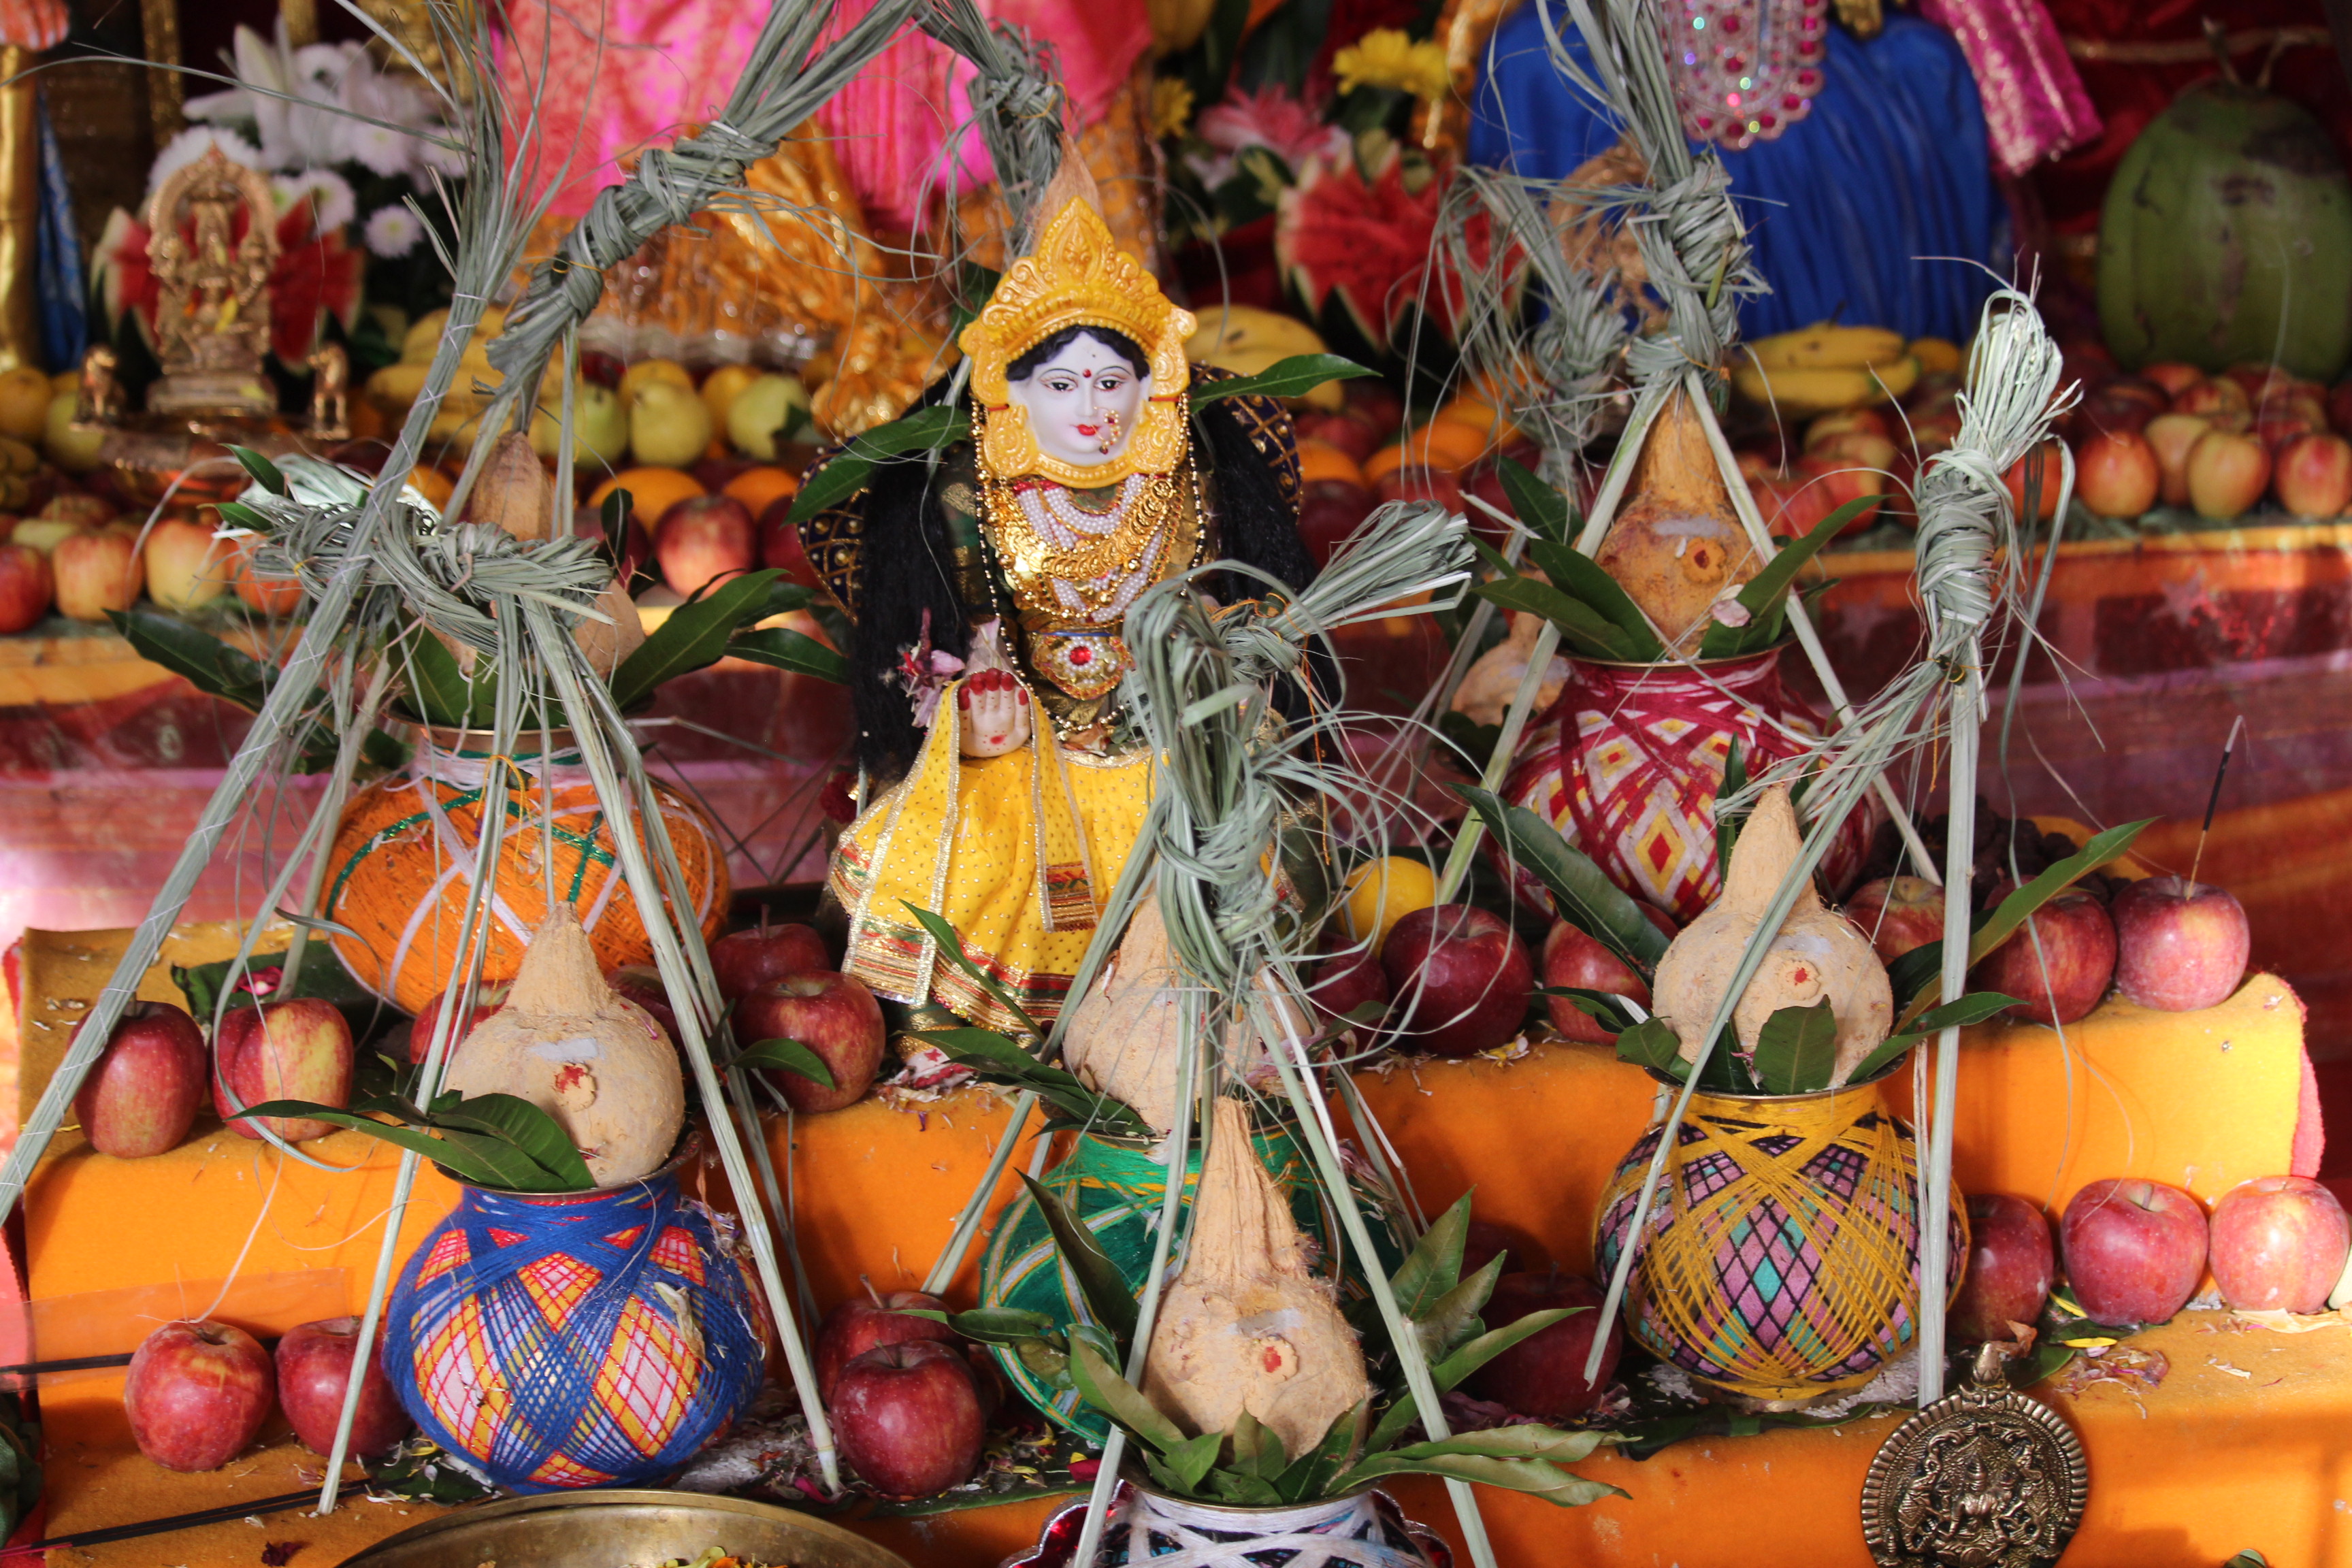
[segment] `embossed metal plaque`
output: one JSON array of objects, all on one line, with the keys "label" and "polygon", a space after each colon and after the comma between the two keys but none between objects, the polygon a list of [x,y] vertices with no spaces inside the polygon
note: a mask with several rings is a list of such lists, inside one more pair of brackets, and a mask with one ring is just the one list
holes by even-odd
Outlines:
[{"label": "embossed metal plaque", "polygon": [[2087,1500],[2089,1471],[2081,1442],[2062,1416],[2049,1405],[2010,1388],[2001,1370],[2005,1347],[1987,1346],[1979,1354],[1970,1384],[1909,1417],[1883,1445],[1872,1463],[1861,1499],[1865,1542],[1879,1568],[2045,1568],[2055,1563],[2078,1527]]}]

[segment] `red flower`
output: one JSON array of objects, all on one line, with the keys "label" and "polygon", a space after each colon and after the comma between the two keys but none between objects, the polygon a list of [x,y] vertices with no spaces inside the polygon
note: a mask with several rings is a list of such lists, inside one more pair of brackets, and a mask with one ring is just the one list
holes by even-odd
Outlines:
[{"label": "red flower", "polygon": [[[349,245],[341,228],[321,234],[315,228],[313,206],[306,197],[276,218],[279,253],[271,278],[271,349],[277,359],[299,372],[317,343],[323,316],[330,313],[348,330],[354,324],[361,300],[364,257]],[[160,291],[148,255],[152,233],[144,223],[118,208],[112,214],[97,248],[102,303],[110,326],[118,326],[125,310],[132,315],[152,351]],[[248,217],[239,212],[234,236],[241,240]]]}]

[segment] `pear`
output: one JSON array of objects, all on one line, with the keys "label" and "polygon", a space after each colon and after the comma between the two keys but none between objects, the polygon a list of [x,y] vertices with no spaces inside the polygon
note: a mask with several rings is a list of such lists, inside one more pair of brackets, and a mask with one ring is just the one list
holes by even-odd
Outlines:
[{"label": "pear", "polygon": [[742,454],[768,463],[776,459],[780,444],[785,435],[806,422],[811,402],[809,395],[798,379],[777,373],[758,377],[736,395],[727,409],[726,428],[730,442]]},{"label": "pear", "polygon": [[[573,461],[576,467],[598,470],[622,466],[629,451],[629,415],[614,390],[583,379],[573,388]],[[560,437],[561,402],[551,399],[533,416],[530,433],[531,447],[541,457],[551,461],[557,457]]]},{"label": "pear", "polygon": [[713,423],[708,407],[692,387],[680,387],[668,381],[646,380],[634,390],[628,407],[629,447],[636,461],[642,465],[686,468],[705,456],[712,436]]}]

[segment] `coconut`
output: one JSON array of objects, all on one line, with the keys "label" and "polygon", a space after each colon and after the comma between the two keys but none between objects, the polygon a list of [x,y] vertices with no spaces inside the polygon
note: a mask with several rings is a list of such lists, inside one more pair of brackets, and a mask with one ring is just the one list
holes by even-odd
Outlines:
[{"label": "coconut", "polygon": [[1240,1101],[1225,1097],[1215,1104],[1210,1144],[1198,1185],[1184,1268],[1161,1305],[1147,1355],[1143,1391],[1158,1408],[1190,1433],[1229,1432],[1245,1409],[1280,1440],[1287,1456],[1299,1456],[1370,1393],[1361,1352],[1327,1283],[1311,1273],[1308,1244],[1295,1223],[1288,1203],[1256,1155],[1248,1114]]},{"label": "coconut", "polygon": [[505,1006],[467,1033],[443,1085],[467,1096],[500,1093],[528,1100],[553,1117],[581,1152],[599,1188],[632,1182],[657,1169],[669,1158],[684,1123],[684,1087],[677,1056],[658,1024],[644,1009],[619,997],[605,982],[593,947],[569,904],[560,904],[537,931],[526,950]]},{"label": "coconut", "polygon": [[[1118,948],[1076,1009],[1064,1037],[1063,1064],[1090,1088],[1125,1102],[1151,1127],[1164,1133],[1174,1125],[1181,1040],[1181,997],[1184,986],[1156,896],[1140,902]],[[1226,1071],[1262,1088],[1276,1076],[1263,1038],[1245,1020],[1235,1020],[1225,1032]],[[1302,1004],[1261,976],[1256,984],[1266,1005],[1302,1040],[1313,1038],[1315,1028]]]},{"label": "coconut", "polygon": [[[1848,919],[1824,907],[1809,878],[1733,1012],[1735,1029],[1743,1048],[1752,1052],[1765,1022],[1781,1007],[1810,1007],[1829,999],[1837,1026],[1832,1088],[1841,1084],[1892,1032],[1893,1010],[1889,980],[1866,935]],[[1743,955],[1801,847],[1797,819],[1785,784],[1766,791],[1737,840],[1727,872],[1723,895],[1674,940],[1656,968],[1654,1010],[1678,1035],[1682,1059],[1694,1062]]]},{"label": "coconut", "polygon": [[1647,435],[1629,483],[1629,497],[1594,558],[1646,615],[1672,652],[1693,655],[1711,621],[1710,609],[1754,577],[1763,565],[1742,528],[1700,416],[1684,390],[1672,392]]},{"label": "coconut", "polygon": [[[552,538],[555,500],[552,481],[526,436],[512,432],[499,440],[477,479],[468,508],[472,522],[496,526],[527,544]],[[646,640],[642,622],[624,583],[616,576],[600,591],[592,607],[604,620],[583,616],[573,627],[572,637],[599,678],[605,679]],[[472,676],[478,656],[475,648],[436,631],[436,635],[450,651],[464,674]]]}]

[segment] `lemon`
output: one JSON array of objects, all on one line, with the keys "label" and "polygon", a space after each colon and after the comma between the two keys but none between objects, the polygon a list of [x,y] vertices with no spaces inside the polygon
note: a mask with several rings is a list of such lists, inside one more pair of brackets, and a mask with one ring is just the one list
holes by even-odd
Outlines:
[{"label": "lemon", "polygon": [[1375,957],[1397,921],[1412,911],[1433,906],[1436,901],[1436,877],[1431,868],[1420,861],[1400,857],[1389,857],[1361,864],[1348,876],[1343,888],[1342,919],[1351,942],[1369,942]]}]

